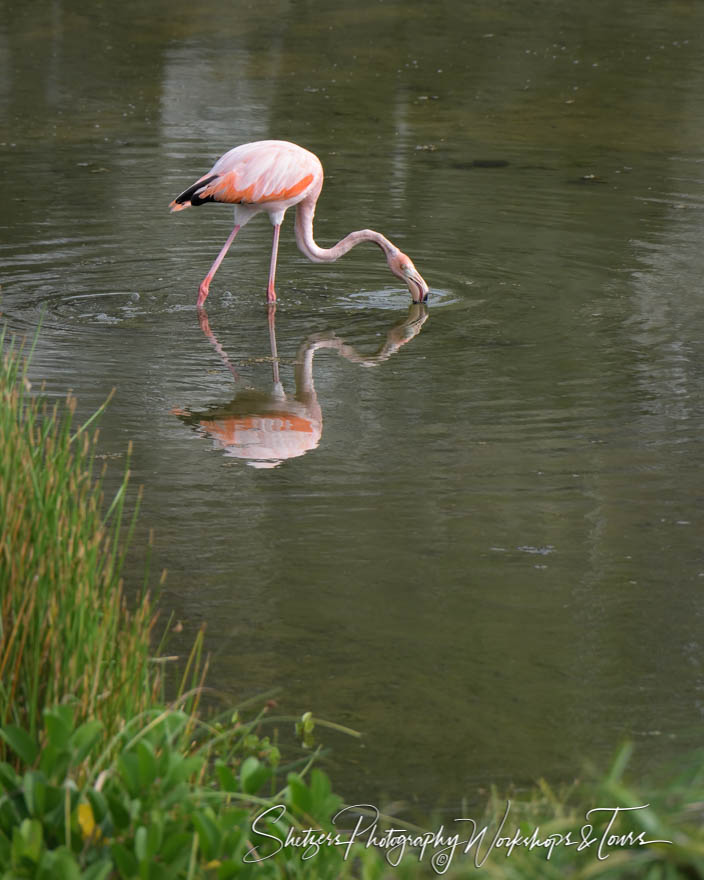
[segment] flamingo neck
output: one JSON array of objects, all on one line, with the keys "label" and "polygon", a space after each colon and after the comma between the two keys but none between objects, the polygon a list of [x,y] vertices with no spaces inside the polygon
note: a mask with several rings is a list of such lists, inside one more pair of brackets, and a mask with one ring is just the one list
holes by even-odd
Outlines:
[{"label": "flamingo neck", "polygon": [[371,229],[360,230],[352,232],[347,235],[331,248],[322,248],[315,241],[313,235],[313,221],[316,198],[304,200],[298,205],[295,224],[296,241],[300,250],[313,262],[329,262],[337,260],[358,244],[367,241],[373,242],[381,248],[387,258],[397,251],[396,246],[381,234]]}]

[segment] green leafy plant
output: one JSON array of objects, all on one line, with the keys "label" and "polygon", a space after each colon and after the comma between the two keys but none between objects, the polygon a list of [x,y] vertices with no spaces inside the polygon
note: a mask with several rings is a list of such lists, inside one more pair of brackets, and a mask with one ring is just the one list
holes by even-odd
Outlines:
[{"label": "green leafy plant", "polygon": [[[278,854],[275,838],[283,840],[290,829],[309,827],[331,828],[330,819],[341,803],[321,770],[313,770],[309,784],[302,774],[288,773],[286,785],[271,796],[261,792],[274,780],[280,754],[268,741],[254,735],[252,725],[239,722],[219,732],[182,711],[156,708],[129,722],[106,749],[99,721],[89,721],[76,726],[69,706],[45,710],[40,740],[18,726],[5,726],[0,735],[26,768],[19,774],[8,762],[0,765],[0,865],[6,878],[80,878],[94,880],[116,877],[154,880],[202,877],[342,877],[353,869],[333,847],[322,848],[310,864],[300,858],[300,852]],[[251,833],[254,819],[274,806],[276,817],[261,820],[268,836],[261,839]]]}]

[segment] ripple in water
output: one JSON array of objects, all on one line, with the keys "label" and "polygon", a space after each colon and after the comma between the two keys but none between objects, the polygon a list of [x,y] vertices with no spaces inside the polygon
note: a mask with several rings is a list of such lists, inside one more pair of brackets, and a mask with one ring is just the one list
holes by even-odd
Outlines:
[{"label": "ripple in water", "polygon": [[[355,310],[372,308],[388,310],[398,310],[400,306],[407,307],[408,301],[407,291],[399,289],[385,289],[376,291],[360,291],[345,294],[338,298],[338,302]],[[452,292],[441,288],[431,287],[428,299],[429,308],[440,308],[460,304],[463,300]]]}]

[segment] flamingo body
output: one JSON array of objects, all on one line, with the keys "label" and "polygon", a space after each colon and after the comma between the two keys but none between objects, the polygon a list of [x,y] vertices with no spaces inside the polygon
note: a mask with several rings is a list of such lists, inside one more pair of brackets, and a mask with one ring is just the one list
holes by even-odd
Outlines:
[{"label": "flamingo body", "polygon": [[242,145],[234,148],[218,159],[211,170],[175,199],[170,205],[172,212],[214,201],[233,204],[242,226],[258,212],[267,211],[272,219],[306,197],[316,182],[322,188],[323,171],[320,161],[313,153],[288,142],[269,140]]},{"label": "flamingo body", "polygon": [[413,265],[412,261],[381,234],[369,229],[351,233],[331,248],[321,248],[314,242],[312,226],[316,203],[323,185],[323,170],[319,159],[310,151],[286,141],[267,140],[242,145],[234,148],[220,157],[211,169],[169,204],[172,212],[211,202],[221,202],[235,205],[235,227],[200,286],[197,306],[201,308],[208,294],[210,283],[238,231],[258,213],[267,212],[274,227],[274,235],[266,300],[273,303],[276,298],[274,285],[280,227],[287,209],[297,204],[296,239],[300,250],[314,262],[332,261],[337,259],[361,241],[372,241],[383,250],[391,271],[406,282],[414,301],[427,300],[428,287]]}]

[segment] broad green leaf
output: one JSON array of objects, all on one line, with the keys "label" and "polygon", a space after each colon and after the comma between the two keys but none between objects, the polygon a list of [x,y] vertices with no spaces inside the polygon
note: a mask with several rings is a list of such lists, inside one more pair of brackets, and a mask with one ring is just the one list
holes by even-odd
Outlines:
[{"label": "broad green leaf", "polygon": [[0,765],[0,786],[10,795],[20,787],[20,778],[14,770],[9,764],[2,762]]},{"label": "broad green leaf", "polygon": [[39,752],[38,746],[34,739],[23,729],[14,725],[8,725],[0,730],[0,735],[5,741],[22,760],[26,764],[30,766],[34,764]]},{"label": "broad green leaf", "polygon": [[147,831],[147,847],[151,858],[159,852],[162,843],[163,835],[163,823],[160,815],[153,816]]},{"label": "broad green leaf", "polygon": [[137,755],[133,752],[123,752],[118,759],[118,766],[123,778],[128,791],[132,795],[136,795],[139,791],[139,761]]},{"label": "broad green leaf", "polygon": [[228,880],[241,874],[242,872],[242,864],[240,861],[232,859],[228,859],[221,862],[217,870],[217,880]]},{"label": "broad green leaf", "polygon": [[54,745],[50,744],[42,749],[39,761],[39,768],[47,777],[56,781],[64,779],[69,768],[71,757],[70,753],[64,749],[57,749]]},{"label": "broad green leaf", "polygon": [[41,823],[36,819],[24,819],[20,825],[14,829],[12,841],[12,850],[13,860],[18,862],[23,859],[27,859],[32,862],[38,863],[43,847],[43,836]]},{"label": "broad green leaf", "polygon": [[224,829],[236,829],[238,837],[241,835],[242,828],[250,828],[251,815],[248,811],[237,806],[230,806],[221,811],[219,818],[220,825]]},{"label": "broad green leaf", "polygon": [[64,846],[52,851],[43,853],[36,875],[36,880],[81,880],[81,873],[73,853]]},{"label": "broad green leaf", "polygon": [[25,801],[29,814],[37,818],[41,818],[44,814],[46,803],[46,779],[43,774],[37,771],[27,771],[24,776],[22,785]]},{"label": "broad green leaf", "polygon": [[137,861],[134,855],[127,850],[125,846],[119,843],[113,843],[110,849],[113,859],[119,870],[121,877],[125,880],[132,880],[137,873],[138,869]]},{"label": "broad green leaf", "polygon": [[207,859],[213,858],[218,853],[218,845],[220,834],[218,827],[204,811],[193,813],[191,819],[198,833],[200,848]]},{"label": "broad green leaf", "polygon": [[243,761],[240,770],[240,780],[242,791],[249,794],[255,794],[267,779],[271,777],[271,772],[270,768],[260,762],[256,757],[250,756]]},{"label": "broad green leaf", "polygon": [[48,743],[58,751],[63,750],[67,745],[69,741],[73,727],[73,712],[69,706],[56,706],[44,710],[43,716],[45,729]]},{"label": "broad green leaf", "polygon": [[0,797],[0,830],[4,830],[9,837],[12,833],[13,829],[19,824],[22,819],[26,818],[26,808],[24,803],[24,799],[21,794],[17,794],[9,797],[6,796]]},{"label": "broad green leaf", "polygon": [[141,789],[149,788],[153,783],[157,776],[157,762],[152,748],[146,741],[142,740],[137,745],[136,750],[138,762],[139,785]]},{"label": "broad green leaf", "polygon": [[167,863],[174,863],[181,857],[189,858],[191,849],[193,837],[190,833],[178,830],[165,835],[160,851],[160,856],[163,861]]},{"label": "broad green leaf", "polygon": [[312,805],[312,797],[310,792],[301,777],[294,773],[289,773],[287,777],[288,786],[287,787],[289,804],[294,808],[305,813],[310,813]]},{"label": "broad green leaf", "polygon": [[117,794],[106,793],[105,797],[110,809],[110,814],[114,822],[115,827],[120,830],[124,830],[130,826],[130,815],[127,803],[124,803]]},{"label": "broad green leaf", "polygon": [[134,837],[134,852],[137,859],[140,863],[145,862],[149,859],[149,855],[147,843],[147,830],[145,826],[139,826],[136,830]]},{"label": "broad green leaf", "polygon": [[81,880],[107,880],[113,871],[113,862],[109,859],[103,859],[98,862],[94,863],[81,873]]},{"label": "broad green leaf", "polygon": [[[47,782],[44,791],[44,802],[42,819],[45,829],[60,816],[62,822],[66,800],[66,791],[65,787]],[[69,794],[70,803],[74,803],[78,796],[78,792],[70,789]]]},{"label": "broad green leaf", "polygon": [[70,745],[74,753],[74,761],[78,763],[82,762],[87,756],[99,738],[103,728],[102,722],[96,720],[84,722],[73,734],[70,739]]},{"label": "broad green leaf", "polygon": [[7,865],[11,862],[11,843],[7,836],[0,830],[0,866]]},{"label": "broad green leaf", "polygon": [[315,818],[324,823],[329,823],[331,818],[338,810],[342,803],[342,799],[332,793],[331,784],[328,776],[322,771],[316,768],[312,770],[310,788],[312,799],[312,813]]},{"label": "broad green leaf", "polygon": [[221,787],[224,791],[231,792],[239,791],[239,784],[234,774],[229,766],[221,760],[218,760],[215,765],[215,769]]},{"label": "broad green leaf", "polygon": [[185,781],[202,769],[204,759],[198,755],[189,756],[184,758],[174,753],[168,772],[163,784],[166,789]]},{"label": "broad green leaf", "polygon": [[161,747],[168,743],[172,744],[189,721],[189,717],[186,713],[176,710],[172,710],[161,718],[158,724],[146,733],[146,737],[152,745]]},{"label": "broad green leaf", "polygon": [[87,788],[84,793],[91,805],[96,824],[100,824],[109,812],[109,806],[107,800],[101,791],[97,791],[91,788]]}]

